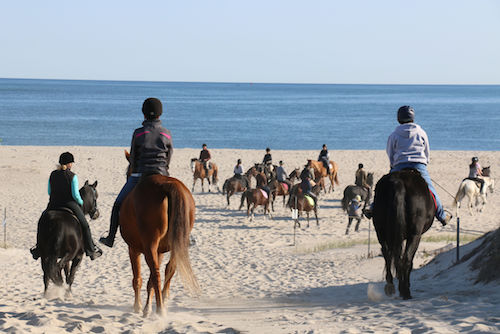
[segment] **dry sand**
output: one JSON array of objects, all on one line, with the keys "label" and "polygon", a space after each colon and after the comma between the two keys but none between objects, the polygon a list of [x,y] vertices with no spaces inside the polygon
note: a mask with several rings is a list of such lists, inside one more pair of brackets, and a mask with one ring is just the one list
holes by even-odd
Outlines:
[{"label": "dry sand", "polygon": [[[100,218],[90,223],[95,240],[107,232],[112,203],[125,181],[124,172],[127,165],[120,147],[40,147],[0,146],[0,218],[7,209],[7,249],[0,248],[0,331],[11,333],[91,332],[96,333],[228,333],[237,332],[260,333],[343,333],[500,332],[500,291],[498,283],[473,285],[473,274],[466,263],[454,266],[455,250],[443,253],[430,265],[417,269],[432,259],[431,253],[445,246],[454,247],[456,220],[443,229],[437,221],[426,234],[417,254],[411,287],[414,299],[406,301],[383,295],[383,260],[372,228],[371,258],[367,256],[369,221],[364,219],[359,232],[345,235],[347,217],[340,207],[342,189],[353,182],[358,162],[364,163],[366,170],[374,172],[376,181],[387,171],[388,162],[384,151],[330,151],[331,158],[338,163],[340,184],[335,192],[320,196],[320,226],[302,227],[297,233],[297,243],[293,245],[293,225],[289,212],[276,202],[274,219],[265,218],[260,211],[251,222],[243,211],[238,211],[239,195],[233,197],[230,208],[226,207],[225,198],[219,193],[201,193],[199,182],[194,190],[197,212],[193,233],[196,243],[190,250],[192,264],[202,289],[202,296],[195,298],[186,294],[178,276],[174,276],[167,315],[163,317],[152,316],[145,318],[133,312],[132,276],[126,246],[119,235],[113,249],[103,247],[104,255],[93,262],[86,258],[76,275],[72,298],[44,298],[41,263],[32,259],[29,250],[36,238],[36,223],[48,200],[47,180],[61,152],[68,150],[75,155],[76,163],[73,168],[81,182],[98,180]],[[493,176],[500,165],[500,152],[433,151],[429,171],[436,182],[454,195],[462,178],[467,176],[470,157],[478,155],[483,166],[493,165]],[[465,210],[461,210],[461,237],[468,242],[500,226],[499,194],[489,194],[485,210],[472,216]],[[213,160],[220,167],[219,187],[231,175],[236,160],[241,157],[245,168],[262,159],[264,152],[252,150],[211,149]],[[171,175],[178,178],[191,188],[190,158],[199,156],[199,149],[176,149],[172,160]],[[284,160],[288,172],[317,157],[318,151],[272,151],[274,161]],[[436,185],[446,208],[452,209],[452,198]],[[62,296],[61,291],[52,287],[50,297]],[[460,250],[464,254],[474,246],[467,245]],[[142,277],[147,280],[149,273],[146,268]],[[3,245],[3,231],[0,231],[0,246]]]}]

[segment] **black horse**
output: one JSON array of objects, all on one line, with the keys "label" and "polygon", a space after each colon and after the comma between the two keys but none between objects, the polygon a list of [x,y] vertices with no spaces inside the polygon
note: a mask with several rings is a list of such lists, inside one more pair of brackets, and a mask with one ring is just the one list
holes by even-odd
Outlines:
[{"label": "black horse", "polygon": [[[421,237],[432,225],[435,212],[435,203],[427,184],[416,170],[403,170],[385,175],[378,181],[375,190],[373,213],[373,221],[385,261],[386,282],[385,293],[390,296],[395,292],[392,269],[395,268],[399,284],[399,294],[404,299],[410,299],[410,273],[413,267],[413,259],[418,247]],[[403,252],[403,243],[406,239],[405,248]]]},{"label": "black horse", "polygon": [[[66,282],[68,286],[67,294],[71,294],[71,286],[73,282],[75,273],[83,257],[84,251],[84,244],[81,227],[76,216],[74,216],[71,210],[66,208],[62,208],[57,210],[45,210],[40,218],[38,226],[37,244],[40,251],[41,263],[44,274],[43,278],[44,282],[44,295],[46,295],[50,279],[58,286],[63,285],[63,279],[61,271],[64,269]],[[91,185],[86,181],[84,185],[80,190],[80,194],[83,201],[83,212],[90,215],[91,219],[97,219],[99,215],[96,202],[98,195],[96,189],[97,181]]]},{"label": "black horse", "polygon": [[367,185],[371,188],[369,190],[363,187],[355,185],[351,185],[347,186],[344,190],[343,197],[341,201],[343,210],[347,211],[349,203],[356,195],[360,195],[361,199],[365,203],[364,206],[368,205],[370,200],[371,190],[374,182],[373,177],[373,173],[368,173],[366,181]]}]

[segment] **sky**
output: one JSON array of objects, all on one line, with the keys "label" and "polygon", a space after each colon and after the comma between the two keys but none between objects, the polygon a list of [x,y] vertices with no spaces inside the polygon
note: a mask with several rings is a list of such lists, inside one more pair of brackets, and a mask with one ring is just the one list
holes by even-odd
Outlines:
[{"label": "sky", "polygon": [[251,0],[115,1],[19,0],[0,2],[0,78],[32,78],[161,81],[244,82],[383,84],[500,84],[500,0],[415,0],[354,0],[346,1],[324,0]]}]

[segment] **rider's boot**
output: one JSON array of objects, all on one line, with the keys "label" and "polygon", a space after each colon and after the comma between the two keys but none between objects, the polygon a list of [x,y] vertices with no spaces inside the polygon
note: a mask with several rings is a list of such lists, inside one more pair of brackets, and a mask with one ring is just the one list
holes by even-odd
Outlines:
[{"label": "rider's boot", "polygon": [[100,237],[99,242],[111,248],[113,246],[115,238],[118,228],[119,222],[118,217],[119,219],[119,211],[118,207],[114,206],[112,211],[110,229],[109,233],[107,237]]}]

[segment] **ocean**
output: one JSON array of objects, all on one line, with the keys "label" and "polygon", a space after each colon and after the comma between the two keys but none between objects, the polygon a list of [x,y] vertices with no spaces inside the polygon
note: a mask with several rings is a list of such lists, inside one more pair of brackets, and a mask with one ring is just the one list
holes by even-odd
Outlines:
[{"label": "ocean", "polygon": [[133,129],[141,126],[142,119],[141,106],[146,97],[157,97],[163,102],[164,112],[161,118],[164,126],[171,130],[175,148],[200,148],[203,142],[210,148],[263,149],[267,147],[286,150],[305,149],[320,150],[323,143],[331,150],[385,149],[387,137],[397,125],[396,112],[400,105],[412,105],[416,111],[416,122],[426,130],[432,150],[498,150],[500,146],[500,85],[381,85],[220,83],[144,82],[18,79],[0,79],[0,145],[76,145],[129,147]]}]

